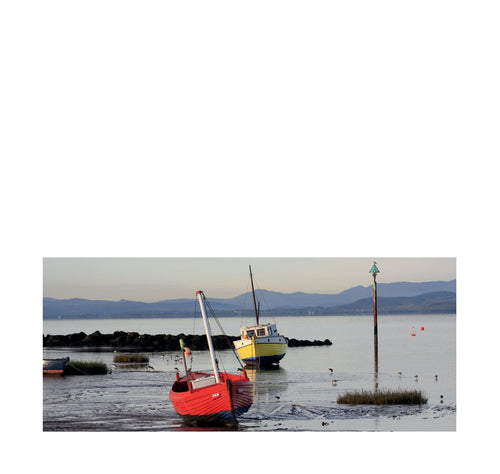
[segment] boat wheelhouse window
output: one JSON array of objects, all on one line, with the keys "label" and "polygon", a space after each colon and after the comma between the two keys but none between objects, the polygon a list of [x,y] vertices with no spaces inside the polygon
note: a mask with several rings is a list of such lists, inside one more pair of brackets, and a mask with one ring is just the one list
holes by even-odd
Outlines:
[{"label": "boat wheelhouse window", "polygon": [[255,335],[255,331],[253,330],[248,330],[247,333],[248,337],[253,337]]},{"label": "boat wheelhouse window", "polygon": [[260,328],[258,329],[257,330],[257,336],[264,336],[265,334],[265,330],[264,328]]}]

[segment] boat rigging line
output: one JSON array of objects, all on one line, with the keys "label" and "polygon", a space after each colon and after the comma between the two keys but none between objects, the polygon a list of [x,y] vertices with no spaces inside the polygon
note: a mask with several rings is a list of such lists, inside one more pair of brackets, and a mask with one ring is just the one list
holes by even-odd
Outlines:
[{"label": "boat rigging line", "polygon": [[223,335],[225,336],[227,343],[231,349],[238,361],[238,362],[243,370],[244,366],[241,359],[239,355],[235,349],[233,342],[231,341],[225,332],[214,310],[209,301],[205,297],[204,301],[210,312],[212,316],[216,322]]}]

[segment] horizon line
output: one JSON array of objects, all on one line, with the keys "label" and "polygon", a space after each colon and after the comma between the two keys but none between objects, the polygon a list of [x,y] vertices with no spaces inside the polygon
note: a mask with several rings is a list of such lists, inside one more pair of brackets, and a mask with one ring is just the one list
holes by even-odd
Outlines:
[{"label": "horizon line", "polygon": [[[78,299],[90,301],[103,301],[118,302],[125,301],[130,302],[147,303],[145,304],[156,303],[166,301],[196,299],[196,296],[190,297],[166,298],[148,302],[140,300],[134,300],[123,298],[117,300],[100,298],[94,299],[75,296],[76,297],[64,298],[57,298],[49,296],[43,296],[43,299],[48,298],[61,301],[67,300]],[[365,286],[361,285],[356,285],[336,293],[312,293],[301,291],[297,291],[288,293],[265,289],[257,289],[254,291],[266,291],[286,295],[292,295],[301,293],[304,294],[313,295],[332,296],[340,294],[355,288],[368,288],[372,286],[371,284]],[[403,280],[405,281],[400,281],[385,283],[378,282],[376,286],[384,285],[388,285],[402,283],[408,283],[412,284],[441,282],[448,283],[456,281],[456,277],[450,280],[430,280],[414,282]],[[251,293],[251,290],[232,297],[221,298],[212,296],[211,299],[221,299],[226,300],[236,298],[243,295]]]}]

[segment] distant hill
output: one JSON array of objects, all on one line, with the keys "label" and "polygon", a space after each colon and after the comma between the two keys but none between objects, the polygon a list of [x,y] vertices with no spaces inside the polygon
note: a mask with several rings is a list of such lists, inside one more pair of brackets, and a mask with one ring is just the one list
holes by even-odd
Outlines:
[{"label": "distant hill", "polygon": [[[288,294],[264,290],[256,290],[256,294],[264,308],[274,309],[279,308],[299,308],[311,306],[325,306],[332,307],[352,303],[363,298],[370,298],[373,294],[373,287],[370,285],[365,287],[361,286],[357,286],[337,294],[314,294],[299,292]],[[440,281],[416,283],[407,282],[387,283],[381,283],[377,284],[377,291],[378,297],[409,297],[432,292],[444,291],[456,293],[456,279],[448,282]],[[214,300],[221,303],[223,301],[240,308],[245,301],[251,300],[251,293],[246,293],[237,297],[226,300]]]},{"label": "distant hill", "polygon": [[[43,319],[54,319],[59,317],[72,318],[92,318],[127,317],[192,316],[196,306],[195,298],[166,300],[150,303],[126,300],[114,301],[75,298],[62,300],[47,297],[43,299]],[[373,311],[372,300],[373,289],[371,285],[366,287],[357,286],[337,294],[314,294],[299,292],[288,294],[265,290],[256,290],[257,297],[261,302],[263,312],[270,315],[282,315],[306,314],[313,312],[317,314],[357,314]],[[456,280],[446,282],[442,281],[418,283],[404,282],[377,284],[379,312],[455,312]],[[228,299],[208,298],[213,308],[222,315],[236,315],[252,308],[252,297],[250,292]]]},{"label": "distant hill", "polygon": [[[377,297],[377,309],[379,315],[388,314],[423,313],[456,313],[456,293],[450,292],[432,292],[410,297]],[[270,312],[275,315],[301,315],[305,314],[316,315],[354,315],[373,314],[373,297],[361,299],[351,304],[329,307],[314,306],[298,309],[276,309]]]}]

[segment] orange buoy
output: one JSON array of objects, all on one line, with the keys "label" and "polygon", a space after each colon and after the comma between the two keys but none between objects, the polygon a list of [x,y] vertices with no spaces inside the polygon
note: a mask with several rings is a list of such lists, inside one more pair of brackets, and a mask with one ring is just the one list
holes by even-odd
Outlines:
[{"label": "orange buoy", "polygon": [[420,328],[423,332],[424,331],[424,327],[423,326]]},{"label": "orange buoy", "polygon": [[413,332],[411,334],[412,337],[417,335]]}]

